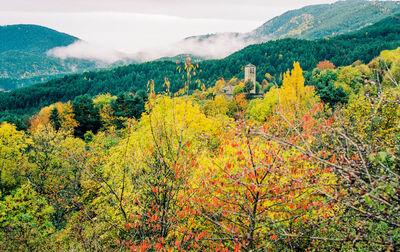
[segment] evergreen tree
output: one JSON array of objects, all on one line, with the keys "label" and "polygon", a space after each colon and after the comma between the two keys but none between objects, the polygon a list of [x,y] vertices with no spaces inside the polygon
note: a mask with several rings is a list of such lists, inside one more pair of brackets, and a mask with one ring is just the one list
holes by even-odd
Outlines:
[{"label": "evergreen tree", "polygon": [[90,130],[94,133],[98,133],[97,132],[101,126],[101,122],[100,118],[99,111],[94,105],[93,101],[89,95],[83,95],[75,98],[72,103],[73,108],[75,116],[75,120],[78,120],[79,126],[75,128],[75,135],[82,138],[86,132]]},{"label": "evergreen tree", "polygon": [[139,119],[144,110],[145,103],[144,99],[147,99],[147,94],[143,91],[134,96],[130,93],[124,92],[119,94],[116,100],[111,103],[111,107],[114,112],[114,114],[117,118],[115,124],[118,128],[122,128],[123,124],[126,120],[126,118],[134,118]]},{"label": "evergreen tree", "polygon": [[55,107],[51,110],[51,114],[49,118],[52,124],[55,129],[56,130],[58,131],[61,126],[61,121],[60,121],[58,109]]}]

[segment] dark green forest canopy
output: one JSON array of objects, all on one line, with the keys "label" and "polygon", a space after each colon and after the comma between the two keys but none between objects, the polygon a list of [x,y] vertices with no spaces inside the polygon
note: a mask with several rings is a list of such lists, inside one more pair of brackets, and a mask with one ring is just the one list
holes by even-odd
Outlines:
[{"label": "dark green forest canopy", "polygon": [[21,52],[34,53],[45,55],[46,51],[47,51],[55,47],[66,46],[71,44],[78,40],[78,38],[41,26],[35,25],[27,25],[16,25],[0,26],[0,37],[5,38],[0,40],[0,53],[6,52],[12,50],[17,50]]},{"label": "dark green forest canopy", "polygon": [[[400,19],[389,17],[373,25],[364,28],[358,31],[335,37],[316,40],[284,39],[249,46],[224,59],[204,61],[199,64],[200,70],[195,77],[208,87],[213,85],[220,78],[228,79],[235,76],[243,79],[243,67],[250,62],[257,66],[257,81],[261,82],[267,72],[277,77],[291,67],[294,61],[299,61],[302,68],[307,71],[313,70],[319,61],[328,60],[337,66],[349,65],[358,60],[368,62],[375,57],[383,50],[397,48],[400,44]],[[124,91],[130,91],[134,92],[146,88],[149,79],[154,79],[156,91],[162,91],[165,76],[171,83],[171,91],[175,92],[185,84],[181,74],[176,70],[177,66],[172,62],[149,62],[120,67],[111,70],[96,72],[89,72],[77,75],[71,75],[58,79],[5,93],[0,93],[0,121],[16,116],[28,116],[37,111],[42,107],[60,101],[64,102],[73,99],[77,96],[86,94],[93,96],[106,93],[117,94]]]}]

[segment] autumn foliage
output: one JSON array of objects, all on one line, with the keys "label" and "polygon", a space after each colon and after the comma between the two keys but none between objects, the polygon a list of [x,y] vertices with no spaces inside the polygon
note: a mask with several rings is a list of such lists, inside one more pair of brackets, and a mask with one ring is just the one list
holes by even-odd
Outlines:
[{"label": "autumn foliage", "polygon": [[317,65],[317,69],[322,70],[331,69],[335,69],[335,65],[328,60],[324,60],[326,61],[320,61]]},{"label": "autumn foliage", "polygon": [[[308,85],[298,62],[284,74],[281,85],[276,82],[262,98],[252,99],[240,92],[228,96],[222,90],[242,87],[240,79],[220,80],[215,87],[207,89],[195,81],[197,67],[188,60],[183,68],[178,68],[186,82],[184,88],[174,94],[170,93],[168,79],[164,84],[166,91],[162,94],[155,94],[154,82],[149,81],[147,93],[125,93],[118,96],[101,95],[94,98],[82,97],[72,103],[57,103],[44,108],[31,118],[29,132],[18,131],[14,125],[2,123],[0,127],[0,250],[13,250],[18,243],[18,250],[161,251],[354,251],[380,250],[395,251],[400,249],[400,214],[399,162],[400,154],[399,55],[384,51],[381,56],[369,64],[336,69],[327,61],[319,64],[311,79],[319,81],[319,88],[327,83],[324,92],[341,87],[349,98],[339,106],[324,103],[321,97],[330,97],[313,86]],[[90,109],[90,118],[84,118],[86,109]]]}]

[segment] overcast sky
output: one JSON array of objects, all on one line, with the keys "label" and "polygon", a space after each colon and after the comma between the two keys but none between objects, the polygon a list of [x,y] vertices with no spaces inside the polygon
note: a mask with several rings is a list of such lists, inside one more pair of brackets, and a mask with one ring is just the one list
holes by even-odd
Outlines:
[{"label": "overcast sky", "polygon": [[329,3],[336,2],[331,0],[196,0],[91,0],[0,0],[0,25],[19,24],[36,24],[41,25],[76,36],[91,43],[116,49],[123,52],[132,53],[150,48],[172,43],[189,36],[219,32],[245,32],[253,30],[268,20],[289,10],[300,8],[307,5]]}]

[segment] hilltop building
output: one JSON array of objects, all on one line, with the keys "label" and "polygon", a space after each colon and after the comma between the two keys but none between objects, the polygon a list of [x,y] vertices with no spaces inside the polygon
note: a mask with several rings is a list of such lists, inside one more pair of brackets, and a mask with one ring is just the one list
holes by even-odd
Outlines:
[{"label": "hilltop building", "polygon": [[256,92],[256,66],[255,66],[251,63],[245,66],[245,77],[244,81],[247,82],[248,80],[252,81],[253,85],[253,89],[250,92],[250,94],[255,94]]},{"label": "hilltop building", "polygon": [[[262,98],[264,94],[257,94],[256,91],[256,68],[253,64],[249,64],[244,67],[245,75],[244,82],[251,81],[253,87],[250,91],[249,93],[245,93],[247,98],[249,99]],[[234,93],[235,86],[233,85],[238,85],[238,83],[232,85],[231,83],[226,83],[226,84],[220,91],[220,93],[224,95],[228,98],[232,98]]]}]

